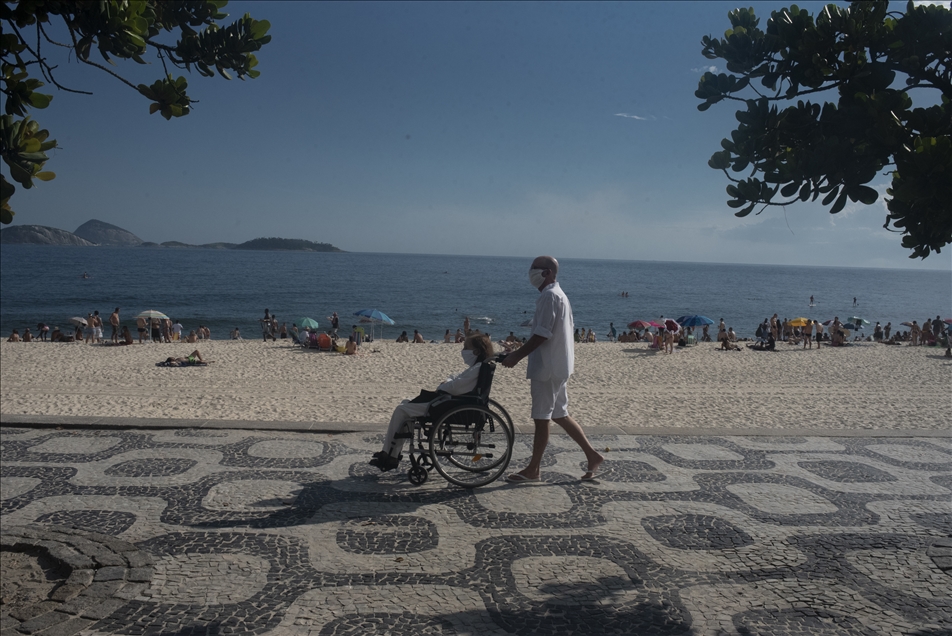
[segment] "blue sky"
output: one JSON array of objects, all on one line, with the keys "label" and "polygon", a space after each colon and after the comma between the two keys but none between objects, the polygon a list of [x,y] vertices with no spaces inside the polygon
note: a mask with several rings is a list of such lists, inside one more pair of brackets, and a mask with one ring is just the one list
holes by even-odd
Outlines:
[{"label": "blue sky", "polygon": [[[734,107],[723,103],[701,114],[693,94],[702,71],[719,64],[700,55],[700,37],[721,34],[729,25],[726,13],[736,5],[717,1],[638,3],[347,3],[231,2],[226,9],[234,18],[245,12],[270,21],[273,40],[258,54],[260,78],[243,82],[188,75],[190,95],[199,102],[188,117],[170,121],[148,113],[149,102],[105,73],[62,59],[57,77],[62,84],[95,92],[87,97],[56,91],[50,108],[32,113],[60,144],[47,166],[58,178],[14,195],[15,222],[73,229],[92,217],[118,225],[149,241],[237,242],[267,235],[329,242],[349,251],[531,256],[540,253],[579,258],[949,269],[951,249],[924,261],[910,260],[897,235],[884,230],[884,204],[851,206],[836,216],[808,203],[737,220],[726,205],[726,178],[705,164],[734,126]],[[134,82],[151,82],[163,73],[158,61],[146,67],[123,63],[117,70]],[[764,26],[770,12],[789,4],[753,3]],[[814,11],[823,4],[798,3]],[[874,183],[883,192],[889,178]]]}]

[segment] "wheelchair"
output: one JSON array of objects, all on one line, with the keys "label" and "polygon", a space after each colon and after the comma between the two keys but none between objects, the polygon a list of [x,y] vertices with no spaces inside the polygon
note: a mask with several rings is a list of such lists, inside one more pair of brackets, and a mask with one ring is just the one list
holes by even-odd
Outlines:
[{"label": "wheelchair", "polygon": [[431,402],[427,414],[410,420],[406,423],[407,431],[398,433],[397,438],[407,439],[410,464],[408,479],[413,485],[423,485],[434,469],[448,482],[466,488],[473,488],[491,483],[505,471],[511,458],[514,441],[514,428],[512,420],[504,408],[489,397],[495,366],[493,361],[482,362],[475,391],[457,396],[445,394]]}]

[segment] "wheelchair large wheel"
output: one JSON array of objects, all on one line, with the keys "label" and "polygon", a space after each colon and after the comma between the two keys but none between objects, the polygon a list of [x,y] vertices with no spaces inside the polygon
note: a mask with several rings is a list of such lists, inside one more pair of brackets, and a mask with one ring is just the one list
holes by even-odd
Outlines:
[{"label": "wheelchair large wheel", "polygon": [[485,485],[497,479],[506,469],[511,458],[513,439],[513,431],[507,421],[492,409],[475,406],[460,406],[446,413],[433,427],[429,442],[431,460],[439,473],[449,482],[467,488]]},{"label": "wheelchair large wheel", "polygon": [[501,418],[504,419],[508,427],[511,442],[514,443],[514,431],[515,431],[513,422],[507,411],[497,402],[489,398],[488,403],[489,409],[495,414]]}]

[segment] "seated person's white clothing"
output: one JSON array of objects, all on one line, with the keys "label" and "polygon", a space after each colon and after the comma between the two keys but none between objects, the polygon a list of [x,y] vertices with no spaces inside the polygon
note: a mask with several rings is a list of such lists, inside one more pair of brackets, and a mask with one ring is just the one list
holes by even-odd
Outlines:
[{"label": "seated person's white clothing", "polygon": [[[406,422],[412,419],[426,414],[430,406],[430,402],[414,402],[410,400],[404,400],[394,410],[384,441],[383,450],[395,459],[400,456],[405,439],[394,439],[396,434],[405,428]],[[458,375],[449,378],[438,386],[437,391],[455,395],[461,395],[473,391],[477,384],[481,363],[477,362]]]}]

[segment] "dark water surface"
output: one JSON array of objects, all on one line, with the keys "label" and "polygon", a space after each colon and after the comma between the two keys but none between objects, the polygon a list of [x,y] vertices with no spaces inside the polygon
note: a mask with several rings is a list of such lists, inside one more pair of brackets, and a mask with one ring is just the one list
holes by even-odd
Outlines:
[{"label": "dark water surface", "polygon": [[[0,331],[5,337],[15,328],[35,327],[39,321],[66,328],[70,317],[97,310],[106,317],[118,305],[124,323],[133,326],[136,313],[153,308],[181,321],[187,330],[207,324],[216,340],[238,326],[245,337],[261,337],[257,321],[267,307],[289,326],[299,317],[309,316],[325,326],[332,311],[340,313],[342,328],[352,324],[355,310],[378,307],[398,323],[385,329],[384,336],[392,339],[401,331],[419,329],[427,339],[440,339],[446,329],[456,330],[468,314],[475,326],[498,337],[529,332],[519,325],[531,315],[538,292],[528,283],[529,258],[349,253],[263,252],[256,251],[4,245],[0,251]],[[698,313],[717,320],[723,317],[741,336],[752,335],[758,323],[776,312],[781,318],[802,316],[821,320],[858,315],[874,322],[900,322],[952,315],[952,271],[777,266],[562,259],[559,279],[572,303],[577,327],[593,328],[601,339],[613,321],[617,329],[631,321]],[[816,307],[807,306],[811,295],[816,299]]]}]

